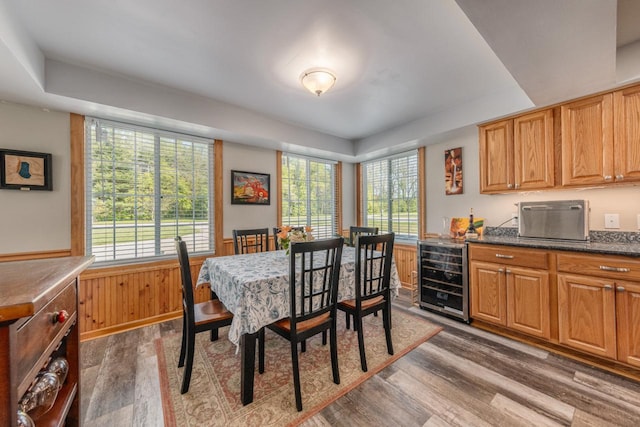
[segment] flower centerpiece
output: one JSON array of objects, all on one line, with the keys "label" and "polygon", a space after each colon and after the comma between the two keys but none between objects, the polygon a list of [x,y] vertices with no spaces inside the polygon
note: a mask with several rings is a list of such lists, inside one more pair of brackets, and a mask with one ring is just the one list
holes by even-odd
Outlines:
[{"label": "flower centerpiece", "polygon": [[302,242],[315,240],[312,234],[312,227],[308,226],[305,226],[304,229],[298,228],[294,228],[290,226],[281,226],[280,231],[277,235],[278,240],[280,248],[286,250],[286,254],[289,255],[290,247],[291,242]]}]

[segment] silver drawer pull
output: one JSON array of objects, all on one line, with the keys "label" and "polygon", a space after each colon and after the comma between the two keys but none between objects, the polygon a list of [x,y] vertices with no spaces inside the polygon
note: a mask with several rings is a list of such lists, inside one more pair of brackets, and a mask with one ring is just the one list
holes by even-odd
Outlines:
[{"label": "silver drawer pull", "polygon": [[507,259],[512,259],[515,257],[512,255],[496,254],[496,258]]},{"label": "silver drawer pull", "polygon": [[613,286],[608,284],[607,284],[603,286],[605,290],[609,291],[613,289]]},{"label": "silver drawer pull", "polygon": [[624,292],[625,290],[625,288],[621,286],[619,286],[615,289],[619,292]]},{"label": "silver drawer pull", "polygon": [[621,272],[629,272],[630,270],[629,268],[619,267],[614,267],[603,265],[601,265],[600,264],[599,269],[604,271]]}]

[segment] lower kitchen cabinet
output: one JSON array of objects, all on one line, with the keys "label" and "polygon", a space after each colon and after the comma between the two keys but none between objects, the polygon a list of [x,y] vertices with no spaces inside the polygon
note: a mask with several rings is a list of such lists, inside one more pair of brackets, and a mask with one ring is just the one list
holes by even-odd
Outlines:
[{"label": "lower kitchen cabinet", "polygon": [[[549,274],[547,270],[547,254],[543,251],[525,251],[501,247],[472,247],[470,247],[471,318],[477,319],[503,326],[541,338],[550,339],[550,301]],[[540,269],[518,266],[519,262],[528,266],[540,265]],[[502,262],[484,262],[488,259],[496,259]]]},{"label": "lower kitchen cabinet", "polygon": [[603,357],[615,359],[617,355],[616,342],[616,323],[615,294],[612,283],[604,279],[576,275],[558,274],[558,311],[559,343]]},{"label": "lower kitchen cabinet", "polygon": [[559,317],[558,322],[560,343],[574,348],[636,366],[640,366],[640,261],[631,258],[621,257],[562,253],[557,255]]}]

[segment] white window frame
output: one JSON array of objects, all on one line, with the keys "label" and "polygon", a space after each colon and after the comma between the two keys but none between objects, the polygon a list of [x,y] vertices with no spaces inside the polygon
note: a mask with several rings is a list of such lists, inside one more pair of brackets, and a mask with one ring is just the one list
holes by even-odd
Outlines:
[{"label": "white window frame", "polygon": [[[364,226],[379,227],[380,232],[389,232],[393,231],[396,235],[396,239],[405,240],[417,240],[420,232],[420,219],[421,211],[420,207],[419,158],[419,150],[412,150],[410,151],[361,163],[361,171],[362,187],[361,191],[362,207],[362,215],[361,222]],[[399,199],[392,193],[394,186],[392,179],[393,175],[392,171],[394,161],[405,159],[412,163],[409,167],[415,167],[415,173],[409,173],[406,177],[411,177],[416,180],[412,184],[415,191],[415,197],[413,199],[417,209],[417,216],[414,222],[409,213],[399,215],[393,208],[394,201]],[[375,167],[384,167],[386,176],[381,177],[384,181],[382,190],[387,196],[385,200],[386,216],[381,213],[377,215],[373,214],[372,219],[368,214],[368,204],[369,185],[375,185],[372,178],[369,175],[369,169]],[[410,224],[415,224],[415,233],[410,227],[408,232],[402,232],[399,227],[394,227],[394,222],[405,221]]]},{"label": "white window frame", "polygon": [[[191,254],[215,252],[214,226],[215,222],[214,201],[214,145],[212,140],[188,135],[102,119],[86,117],[85,125],[85,239],[87,255],[96,255],[96,264],[103,265],[127,264],[175,257],[174,237],[183,233]],[[144,195],[138,194],[138,168],[134,167],[134,194],[127,195],[135,200],[136,207],[141,198],[153,199],[153,218],[150,224],[143,224],[135,208],[131,226],[122,227],[131,230],[134,235],[127,244],[117,243],[117,232],[115,212],[112,212],[112,236],[107,244],[101,245],[104,250],[92,247],[94,239],[94,218],[93,163],[99,161],[93,154],[97,145],[108,136],[97,130],[103,128],[135,134],[134,140],[143,139],[148,148],[153,140],[153,165],[160,165],[160,151],[164,151],[174,143],[177,157],[178,145],[182,148],[190,146],[194,157],[197,151],[205,151],[207,158],[205,163],[208,167],[206,174],[207,185],[206,220],[196,218],[196,200],[202,200],[202,195],[192,194],[190,201],[193,207],[192,218],[185,220],[176,203],[175,224],[162,218],[162,197],[179,197],[176,172],[176,193],[162,193],[160,181],[165,170],[154,166],[153,187],[152,193]],[[138,238],[143,228],[153,228],[153,240]],[[123,195],[114,191],[101,194],[114,199]],[[176,228],[171,236],[166,236],[166,229]],[[193,182],[197,173],[196,168],[192,163]],[[153,243],[153,249],[148,248],[141,242]],[[176,162],[176,168],[168,169],[173,173],[179,169]],[[133,159],[131,164],[138,166],[142,165]],[[111,182],[115,188],[115,173]],[[133,151],[139,153],[134,144]],[[115,158],[111,158],[115,168]],[[201,173],[198,179],[203,179]],[[163,228],[165,232],[164,238],[162,232]]]},{"label": "white window frame", "polygon": [[[310,225],[314,230],[313,235],[317,238],[326,238],[333,237],[340,234],[339,226],[340,214],[338,211],[340,205],[337,200],[339,192],[337,190],[338,183],[337,174],[337,170],[338,162],[331,160],[304,156],[283,152],[281,157],[282,167],[282,174],[280,178],[282,215],[280,221],[284,223],[277,225],[304,226]],[[330,178],[331,180],[330,202],[332,212],[330,223],[322,222],[313,219],[312,210],[313,182],[309,173],[305,176],[307,188],[307,192],[304,202],[306,206],[306,216],[304,221],[291,221],[291,208],[293,201],[285,199],[285,193],[291,195],[291,180],[285,180],[285,171],[289,159],[306,162],[306,171],[309,171],[311,163],[313,162],[331,166]],[[285,208],[290,207],[289,212]],[[330,228],[329,232],[326,228]]]}]

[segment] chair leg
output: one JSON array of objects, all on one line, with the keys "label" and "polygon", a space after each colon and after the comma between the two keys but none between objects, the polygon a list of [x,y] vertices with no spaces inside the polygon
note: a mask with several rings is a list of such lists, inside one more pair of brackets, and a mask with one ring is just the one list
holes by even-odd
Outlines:
[{"label": "chair leg", "polygon": [[322,332],[322,344],[324,347],[327,343],[327,332],[326,330]]},{"label": "chair leg", "polygon": [[183,314],[183,327],[182,332],[181,349],[180,351],[178,367],[183,367],[184,365],[185,356],[186,350],[186,336],[188,332],[187,330],[186,321],[186,314]]},{"label": "chair leg", "polygon": [[349,312],[345,311],[345,315],[346,329],[349,330],[350,328],[350,316]]},{"label": "chair leg", "polygon": [[331,359],[333,378],[335,384],[340,384],[339,367],[338,363],[337,342],[337,328],[334,322],[333,326],[330,330],[330,347]]},{"label": "chair leg", "polygon": [[258,340],[259,363],[259,372],[260,374],[264,373],[265,367],[265,329],[263,328],[259,331]]},{"label": "chair leg", "polygon": [[218,328],[214,329],[211,329],[210,334],[210,341],[217,341],[219,337]]},{"label": "chair leg", "polygon": [[296,407],[298,411],[302,411],[302,403],[300,383],[299,365],[298,360],[297,343],[292,340],[291,343],[292,369],[293,369],[294,385],[295,398],[296,402]]},{"label": "chair leg", "polygon": [[391,313],[388,308],[383,310],[383,320],[385,332],[388,354],[393,355],[394,353],[391,336]]},{"label": "chair leg", "polygon": [[365,355],[364,341],[363,330],[362,317],[357,314],[354,318],[354,327],[357,323],[358,343],[361,362],[361,368],[363,372],[367,372],[366,353]]},{"label": "chair leg", "polygon": [[303,340],[301,343],[301,351],[302,353],[306,352],[306,340]]},{"label": "chair leg", "polygon": [[181,390],[181,394],[185,394],[189,388],[192,370],[193,364],[195,345],[195,333],[190,330],[187,335],[186,350],[186,363],[183,374],[183,380]]}]

